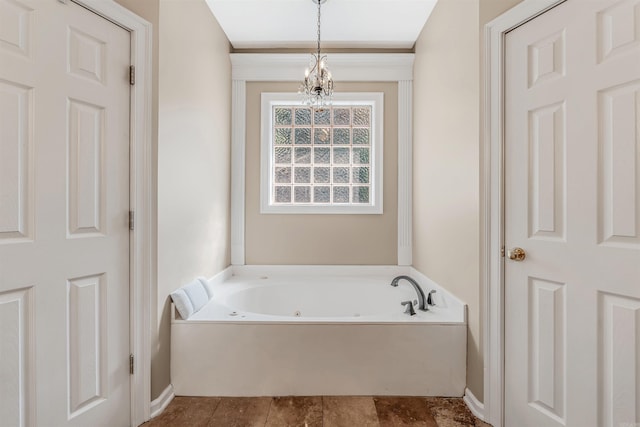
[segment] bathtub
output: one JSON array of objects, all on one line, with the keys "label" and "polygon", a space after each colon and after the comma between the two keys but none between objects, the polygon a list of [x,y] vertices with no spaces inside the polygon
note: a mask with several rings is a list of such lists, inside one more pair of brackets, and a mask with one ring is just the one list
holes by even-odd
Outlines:
[{"label": "bathtub", "polygon": [[[370,395],[463,396],[466,380],[466,306],[439,286],[412,269],[395,267],[235,267],[210,281],[214,296],[208,304],[187,320],[182,320],[172,306],[171,343],[171,377],[175,395],[193,396]],[[426,312],[416,310],[415,317],[405,314],[400,302],[417,298],[416,292],[408,282],[402,280],[397,288],[389,285],[394,276],[408,274],[420,283],[425,293],[435,288],[434,300],[436,304]]]}]

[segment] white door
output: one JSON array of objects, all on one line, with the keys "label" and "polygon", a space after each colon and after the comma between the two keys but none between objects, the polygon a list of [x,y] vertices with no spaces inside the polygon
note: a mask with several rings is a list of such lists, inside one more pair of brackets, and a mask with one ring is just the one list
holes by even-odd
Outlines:
[{"label": "white door", "polygon": [[78,5],[51,0],[0,0],[0,426],[125,426],[130,424],[129,329],[129,95],[130,33]]},{"label": "white door", "polygon": [[520,246],[527,253],[524,261],[505,259],[505,426],[569,426],[632,427],[640,424],[640,0],[569,0],[506,34],[505,131],[505,244],[508,251]]}]

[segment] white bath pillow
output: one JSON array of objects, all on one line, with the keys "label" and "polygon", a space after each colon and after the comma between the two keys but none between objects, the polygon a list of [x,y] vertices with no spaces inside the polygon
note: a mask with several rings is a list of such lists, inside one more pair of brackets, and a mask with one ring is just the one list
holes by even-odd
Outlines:
[{"label": "white bath pillow", "polygon": [[204,288],[207,293],[209,301],[213,296],[213,293],[208,281],[205,277],[198,277],[197,280],[199,280],[202,284]]},{"label": "white bath pillow", "polygon": [[181,317],[185,320],[189,318],[194,312],[194,308],[192,303],[190,299],[184,290],[181,288],[171,293],[171,297],[176,308]]},{"label": "white bath pillow", "polygon": [[194,280],[188,284],[182,287],[182,288],[190,299],[193,306],[194,312],[199,311],[209,300],[209,296],[202,283],[198,280]]}]

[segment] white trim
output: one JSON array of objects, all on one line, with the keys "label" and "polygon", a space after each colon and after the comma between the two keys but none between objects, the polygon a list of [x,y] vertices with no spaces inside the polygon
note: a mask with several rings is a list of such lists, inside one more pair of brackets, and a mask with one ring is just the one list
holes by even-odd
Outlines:
[{"label": "white trim", "polygon": [[244,234],[245,228],[245,166],[246,128],[246,81],[234,79],[232,82],[232,121],[231,176],[231,265],[244,265],[245,261],[245,239]]},{"label": "white trim", "polygon": [[[246,81],[300,81],[302,71],[309,60],[309,54],[230,54],[232,66],[232,102],[231,221],[231,264],[236,266],[245,264],[245,161],[246,139]],[[407,85],[412,85],[414,54],[331,54],[328,59],[335,81],[398,82],[398,96],[399,110],[407,113],[409,118],[399,119],[398,134],[399,156],[402,149],[405,157],[412,144],[412,100]],[[411,168],[404,166],[398,177],[398,184],[399,202],[398,230],[411,234],[411,190],[406,188],[406,178],[401,175],[404,171],[411,177]],[[398,246],[398,264],[411,265],[411,242],[404,239],[402,247]],[[399,188],[404,182],[405,188]],[[404,199],[403,207],[399,206]]]},{"label": "white trim", "polygon": [[473,415],[483,421],[485,421],[484,408],[484,404],[478,400],[469,388],[465,388],[465,393],[463,397],[463,400]]},{"label": "white trim", "polygon": [[152,401],[150,406],[151,410],[150,417],[154,418],[160,415],[166,408],[174,398],[175,396],[172,384],[169,384],[165,389],[160,395],[160,396]]},{"label": "white trim", "polygon": [[73,0],[78,4],[89,9],[128,30],[131,35],[131,64],[136,68],[136,83],[131,89],[130,132],[130,209],[135,212],[136,228],[130,235],[130,352],[135,355],[134,375],[131,376],[131,425],[138,425],[149,419],[151,394],[150,390],[151,342],[151,284],[155,282],[155,257],[153,253],[155,230],[154,214],[155,210],[155,200],[153,196],[152,151],[151,97],[152,93],[152,25],[129,10],[111,0]]},{"label": "white trim", "polygon": [[485,40],[484,69],[485,119],[483,124],[483,173],[481,185],[484,193],[483,202],[483,222],[484,240],[481,244],[482,262],[484,270],[481,287],[484,291],[483,331],[484,341],[484,399],[487,421],[495,427],[503,426],[504,404],[504,315],[503,258],[500,253],[504,243],[503,144],[503,116],[504,38],[506,33],[566,0],[525,0],[486,25],[484,30]]},{"label": "white trim", "polygon": [[276,205],[272,204],[273,196],[274,145],[273,136],[273,107],[279,105],[292,105],[299,104],[303,107],[298,93],[272,93],[262,92],[261,97],[261,160],[260,183],[260,214],[383,214],[383,185],[384,119],[384,93],[378,92],[370,92],[338,93],[333,96],[332,102],[333,106],[346,105],[362,105],[370,106],[372,114],[371,120],[370,169],[370,204],[328,205],[313,204],[305,205],[298,204]]},{"label": "white trim", "polygon": [[412,95],[413,88],[411,80],[400,80],[398,84],[398,190],[397,194],[398,224],[398,250],[397,259],[398,265],[412,266],[412,183],[413,179],[412,172],[412,129]]},{"label": "white trim", "polygon": [[[413,68],[414,54],[357,54],[333,53],[328,55],[327,62],[335,82],[346,81],[396,81],[413,79]],[[240,54],[230,54],[232,65],[232,76],[233,80],[258,81],[299,81],[303,77],[303,73],[311,58],[310,54]]]}]

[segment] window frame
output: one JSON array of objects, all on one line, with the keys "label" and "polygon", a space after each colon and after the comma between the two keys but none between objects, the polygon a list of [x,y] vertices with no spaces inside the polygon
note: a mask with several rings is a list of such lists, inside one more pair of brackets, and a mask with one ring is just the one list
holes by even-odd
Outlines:
[{"label": "window frame", "polygon": [[274,187],[273,181],[275,164],[274,154],[274,107],[281,106],[304,106],[300,99],[300,95],[296,93],[274,93],[262,92],[261,97],[261,138],[260,145],[261,149],[260,194],[260,214],[383,214],[383,157],[384,143],[383,139],[384,103],[384,92],[363,92],[337,93],[333,95],[332,106],[340,106],[365,105],[371,107],[370,168],[370,204],[294,204],[272,204]]}]

